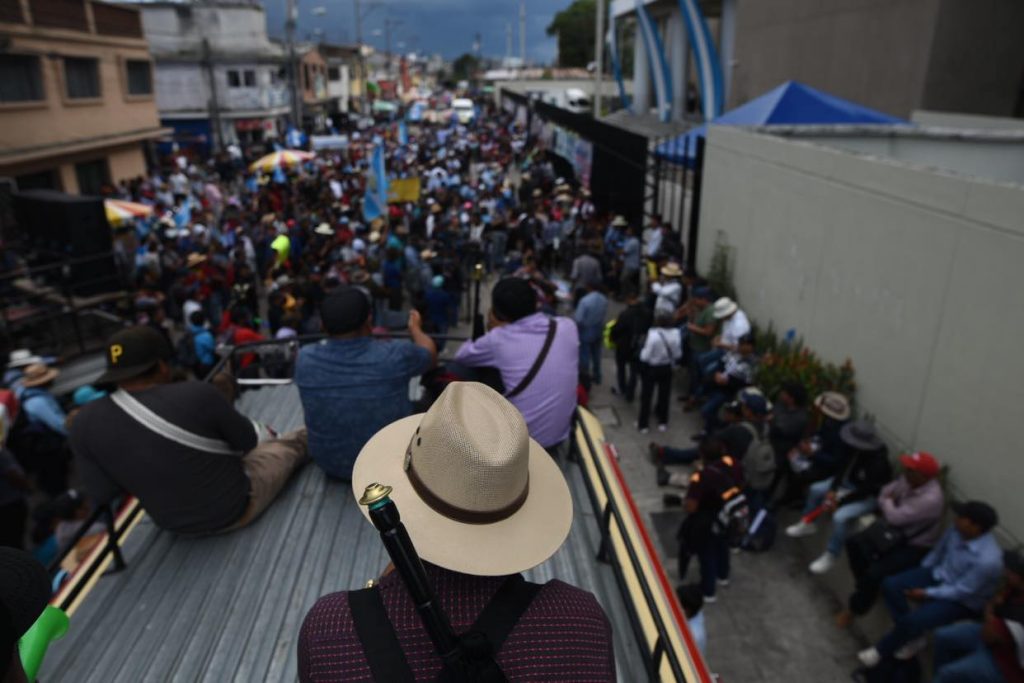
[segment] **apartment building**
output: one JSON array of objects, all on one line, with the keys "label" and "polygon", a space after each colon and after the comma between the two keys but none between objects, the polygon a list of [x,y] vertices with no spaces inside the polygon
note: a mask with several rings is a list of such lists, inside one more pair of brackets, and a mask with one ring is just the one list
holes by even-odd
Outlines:
[{"label": "apartment building", "polygon": [[144,174],[150,142],[170,132],[160,126],[154,99],[153,67],[137,10],[90,0],[0,0],[0,176],[14,178],[20,189],[47,188],[73,193],[97,194],[103,185]]}]

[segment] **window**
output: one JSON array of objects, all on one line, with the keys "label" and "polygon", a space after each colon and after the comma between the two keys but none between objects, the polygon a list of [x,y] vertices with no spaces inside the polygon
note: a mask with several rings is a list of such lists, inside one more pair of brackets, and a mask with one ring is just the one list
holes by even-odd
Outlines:
[{"label": "window", "polygon": [[79,188],[79,193],[83,195],[99,195],[104,185],[110,184],[109,169],[106,158],[92,161],[82,162],[74,165]]},{"label": "window", "polygon": [[240,75],[239,71],[235,70],[227,70],[227,76],[228,86],[232,88],[240,87],[241,83]]},{"label": "window", "polygon": [[339,67],[335,66],[330,66],[332,67],[328,67],[328,78],[331,82],[335,82],[341,80],[341,71]]},{"label": "window", "polygon": [[67,97],[71,99],[82,99],[97,98],[101,96],[98,68],[98,60],[94,58],[80,58],[64,57],[64,66]]},{"label": "window", "polygon": [[126,60],[126,71],[127,91],[129,95],[152,95],[153,89],[151,67],[149,60]]},{"label": "window", "polygon": [[19,191],[33,189],[50,189],[57,190],[61,189],[58,176],[55,170],[51,169],[33,173],[16,176],[15,180]]},{"label": "window", "polygon": [[256,74],[254,70],[245,70],[244,73],[244,85],[247,87],[252,87],[256,86]]},{"label": "window", "polygon": [[41,67],[39,57],[27,55],[0,54],[0,103],[27,102],[42,101],[44,98]]}]

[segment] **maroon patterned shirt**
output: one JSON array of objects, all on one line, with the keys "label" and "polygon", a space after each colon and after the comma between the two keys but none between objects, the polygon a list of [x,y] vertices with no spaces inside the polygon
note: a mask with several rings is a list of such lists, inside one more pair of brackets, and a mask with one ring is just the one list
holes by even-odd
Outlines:
[{"label": "maroon patterned shirt", "polygon": [[[502,646],[497,660],[508,681],[614,681],[616,677],[611,628],[604,612],[592,594],[554,579],[539,591]],[[371,672],[353,623],[346,591],[321,597],[304,619],[298,643],[298,674],[302,682],[349,681],[373,681]],[[441,672],[441,663],[399,576],[394,571],[382,580],[379,586],[389,619],[394,627],[409,665],[417,681],[434,681]],[[427,574],[456,633],[466,632],[504,581],[506,577],[480,577],[456,573],[426,564]]]}]

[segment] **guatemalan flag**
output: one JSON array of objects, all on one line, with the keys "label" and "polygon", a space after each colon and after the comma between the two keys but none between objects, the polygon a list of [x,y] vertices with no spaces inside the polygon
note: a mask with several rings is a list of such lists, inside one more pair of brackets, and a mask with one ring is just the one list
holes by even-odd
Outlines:
[{"label": "guatemalan flag", "polygon": [[384,215],[387,209],[388,185],[385,170],[384,156],[382,146],[379,144],[374,146],[366,176],[367,183],[363,206],[364,219],[368,222]]}]

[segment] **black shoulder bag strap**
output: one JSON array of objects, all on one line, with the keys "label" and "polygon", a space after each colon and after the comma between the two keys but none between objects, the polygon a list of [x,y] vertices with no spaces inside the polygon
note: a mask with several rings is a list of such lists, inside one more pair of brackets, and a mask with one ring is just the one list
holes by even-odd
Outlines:
[{"label": "black shoulder bag strap", "polygon": [[414,683],[415,677],[408,663],[394,629],[387,615],[380,591],[377,587],[348,592],[349,606],[355,629],[360,641],[374,680],[384,682]]},{"label": "black shoulder bag strap", "polygon": [[543,364],[549,351],[557,329],[557,324],[554,318],[549,318],[549,325],[546,337],[543,345],[534,363],[526,375],[515,388],[505,395],[505,399],[510,399],[516,396],[526,389],[531,383]]}]

